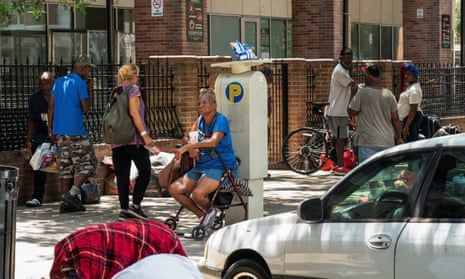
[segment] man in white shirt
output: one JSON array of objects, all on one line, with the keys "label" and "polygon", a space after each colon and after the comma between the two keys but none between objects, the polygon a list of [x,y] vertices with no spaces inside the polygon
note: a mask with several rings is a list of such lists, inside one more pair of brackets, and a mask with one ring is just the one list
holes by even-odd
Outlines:
[{"label": "man in white shirt", "polygon": [[344,168],[343,162],[344,150],[348,136],[348,129],[347,125],[349,117],[347,109],[351,94],[355,93],[357,89],[357,85],[352,78],[350,73],[352,65],[353,53],[352,49],[348,48],[341,49],[339,62],[335,67],[332,73],[329,98],[328,100],[329,104],[328,108],[326,112],[327,122],[333,136],[333,141],[336,151],[337,159],[335,168],[333,170],[335,174],[343,175],[350,170]]}]

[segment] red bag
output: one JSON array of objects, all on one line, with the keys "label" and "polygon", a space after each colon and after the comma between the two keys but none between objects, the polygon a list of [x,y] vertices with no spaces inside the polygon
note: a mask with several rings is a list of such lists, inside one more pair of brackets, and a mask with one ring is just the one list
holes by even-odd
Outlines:
[{"label": "red bag", "polygon": [[352,149],[348,149],[344,151],[344,156],[343,160],[344,168],[349,170],[354,168],[356,165],[356,157],[354,152]]}]

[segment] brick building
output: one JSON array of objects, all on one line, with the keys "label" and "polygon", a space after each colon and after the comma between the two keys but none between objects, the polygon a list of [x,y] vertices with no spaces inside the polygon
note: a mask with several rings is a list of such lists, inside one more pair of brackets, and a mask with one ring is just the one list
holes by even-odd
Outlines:
[{"label": "brick building", "polygon": [[[259,57],[268,58],[298,57],[303,58],[335,58],[344,44],[344,37],[348,38],[346,44],[354,49],[357,59],[377,59],[410,60],[416,63],[453,63],[453,23],[455,2],[450,0],[434,1],[423,0],[409,1],[395,0],[391,1],[373,0],[338,1],[296,0],[270,1],[234,1],[214,0],[195,1],[173,0],[164,2],[163,16],[151,16],[150,11],[150,3],[146,1],[136,1],[134,5],[136,46],[136,55],[141,58],[153,55],[232,55],[226,44],[230,41],[239,40],[246,41],[254,46]],[[193,2],[203,5],[197,9],[204,11],[201,22],[196,22],[197,28],[203,35],[193,41],[189,36],[189,4]],[[349,24],[344,28],[345,15]],[[275,29],[285,33],[276,34]],[[344,2],[349,4],[344,8]]]},{"label": "brick building", "polygon": [[[335,58],[344,44],[353,47],[357,59],[374,59],[411,60],[415,62],[442,63],[451,63],[453,58],[453,40],[455,1],[405,0],[330,0],[326,1],[310,0],[185,0],[145,1],[125,0],[113,1],[101,0],[89,1],[85,14],[65,8],[55,0],[50,0],[45,7],[46,12],[39,22],[35,21],[27,13],[10,19],[8,25],[0,27],[0,56],[3,60],[24,62],[28,61],[69,62],[77,52],[89,53],[95,63],[134,61],[134,57],[145,59],[152,55],[232,55],[228,42],[238,40],[247,42],[254,47],[258,56],[262,58]],[[111,2],[113,13],[108,13],[107,2]]]}]

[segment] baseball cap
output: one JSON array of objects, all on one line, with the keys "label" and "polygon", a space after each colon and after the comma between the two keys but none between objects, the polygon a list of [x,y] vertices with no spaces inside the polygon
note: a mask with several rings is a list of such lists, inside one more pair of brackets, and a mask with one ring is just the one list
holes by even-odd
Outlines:
[{"label": "baseball cap", "polygon": [[75,66],[89,66],[93,68],[96,68],[96,65],[92,63],[90,57],[83,55],[79,55],[75,60]]},{"label": "baseball cap", "polygon": [[418,75],[419,75],[418,69],[414,66],[410,64],[406,63],[404,65],[404,70],[406,71],[410,71],[411,74],[417,79],[418,79]]},{"label": "baseball cap", "polygon": [[373,76],[374,77],[378,78],[380,76],[381,72],[381,70],[379,66],[375,64],[370,64],[372,65],[364,66],[362,67],[362,71]]}]

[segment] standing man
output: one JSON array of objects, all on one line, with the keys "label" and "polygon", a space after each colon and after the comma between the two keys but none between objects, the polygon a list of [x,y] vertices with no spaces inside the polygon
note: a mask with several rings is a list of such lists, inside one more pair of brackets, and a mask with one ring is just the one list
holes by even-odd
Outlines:
[{"label": "standing man", "polygon": [[[29,100],[28,109],[27,134],[25,147],[26,155],[27,153],[29,158],[41,144],[45,142],[50,142],[48,131],[48,107],[51,97],[51,89],[55,80],[51,72],[43,72],[39,79],[39,89],[33,92]],[[33,173],[33,192],[31,200],[26,201],[26,206],[31,207],[37,207],[42,205],[45,190],[46,172],[35,170]]]},{"label": "standing man", "polygon": [[356,144],[358,147],[358,162],[360,163],[368,158],[377,152],[392,146],[393,146],[397,140],[397,144],[403,143],[401,132],[401,128],[397,110],[397,103],[395,97],[391,91],[381,86],[380,79],[381,71],[377,64],[362,68],[365,74],[365,87],[359,89],[350,102],[348,108],[348,112],[351,117],[357,117]]},{"label": "standing man", "polygon": [[420,107],[422,100],[422,90],[418,78],[419,73],[417,67],[407,63],[404,66],[404,77],[408,86],[406,90],[400,94],[398,105],[399,116],[402,123],[402,132],[405,142],[417,141],[418,137],[419,131],[423,118],[423,114]]},{"label": "standing man", "polygon": [[[52,138],[57,141],[60,158],[60,180],[64,204],[76,210],[85,211],[80,199],[81,186],[87,181],[89,177],[94,175],[98,163],[94,153],[94,149],[84,125],[84,114],[88,112],[90,107],[88,90],[90,86],[89,74],[92,68],[96,67],[87,56],[79,56],[75,61],[74,67],[72,72],[65,76],[57,79],[53,87],[48,110],[49,128],[49,132]],[[68,192],[68,189],[72,178],[74,182]],[[75,177],[75,171],[77,171],[77,177]]]},{"label": "standing man", "polygon": [[341,49],[339,62],[335,67],[332,73],[329,98],[328,101],[329,105],[326,114],[328,126],[333,136],[332,140],[336,150],[337,160],[335,168],[333,170],[336,175],[345,175],[349,170],[344,167],[343,160],[344,150],[348,136],[348,127],[347,127],[349,116],[347,110],[348,103],[351,95],[357,90],[357,86],[351,76],[351,71],[353,55],[352,49],[348,48]]}]

